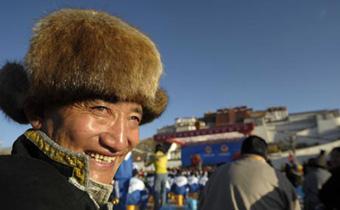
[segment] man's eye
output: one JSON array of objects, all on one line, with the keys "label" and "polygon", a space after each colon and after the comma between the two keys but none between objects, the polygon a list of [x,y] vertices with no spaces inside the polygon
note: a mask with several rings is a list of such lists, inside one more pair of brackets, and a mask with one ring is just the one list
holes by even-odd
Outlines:
[{"label": "man's eye", "polygon": [[95,106],[90,108],[94,111],[100,111],[101,112],[108,111],[108,108],[104,106]]},{"label": "man's eye", "polygon": [[134,115],[129,118],[134,121],[136,121],[139,125],[141,121],[141,118],[138,116],[137,116]]}]

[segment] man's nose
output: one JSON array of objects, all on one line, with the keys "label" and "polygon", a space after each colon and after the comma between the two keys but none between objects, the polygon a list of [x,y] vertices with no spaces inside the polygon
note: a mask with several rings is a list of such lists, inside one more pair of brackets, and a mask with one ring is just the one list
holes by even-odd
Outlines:
[{"label": "man's nose", "polygon": [[101,134],[100,139],[100,143],[104,146],[106,147],[113,152],[121,151],[127,148],[129,144],[127,132],[128,132],[127,125],[127,120],[124,116],[120,115],[114,122],[110,122],[110,124],[108,127],[108,131],[104,133]]}]

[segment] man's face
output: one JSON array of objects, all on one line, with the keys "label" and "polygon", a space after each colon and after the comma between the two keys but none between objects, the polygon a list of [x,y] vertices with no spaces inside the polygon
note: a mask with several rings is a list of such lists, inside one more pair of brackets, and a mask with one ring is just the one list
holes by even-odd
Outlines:
[{"label": "man's face", "polygon": [[142,116],[142,111],[141,106],[135,103],[125,102],[113,103],[101,100],[94,100],[65,106],[53,110],[46,113],[42,122],[42,129],[55,141],[62,146],[69,149],[74,152],[84,153],[90,157],[89,170],[90,168],[90,178],[95,181],[108,184],[111,183],[116,171],[126,155],[132,148],[136,146],[139,140],[139,126]]}]

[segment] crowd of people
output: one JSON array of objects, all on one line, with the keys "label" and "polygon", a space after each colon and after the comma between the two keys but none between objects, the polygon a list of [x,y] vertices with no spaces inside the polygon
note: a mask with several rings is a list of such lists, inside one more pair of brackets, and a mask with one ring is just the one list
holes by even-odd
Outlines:
[{"label": "crowd of people", "polygon": [[334,147],[330,152],[328,157],[325,150],[321,150],[319,155],[309,159],[305,162],[301,164],[293,157],[289,158],[284,170],[289,180],[296,189],[301,189],[301,197],[304,210],[340,209],[339,195],[340,196],[339,174],[340,166],[340,147]]},{"label": "crowd of people", "polygon": [[[192,167],[182,168],[184,167],[170,168],[167,167],[167,156],[165,147],[159,143],[155,148],[155,152],[151,156],[149,160],[145,162],[145,165],[148,170],[143,170],[143,168],[138,168],[136,164],[133,164],[131,159],[124,161],[117,173],[114,181],[119,187],[119,192],[116,191],[112,194],[111,199],[116,199],[117,197],[120,201],[116,209],[126,209],[127,206],[139,206],[139,209],[144,209],[151,206],[154,209],[159,209],[171,203],[176,204],[175,197],[181,195],[183,200],[189,198],[198,199],[199,194],[203,189],[208,180],[208,176],[214,171],[215,166],[208,166],[201,170],[196,167]],[[128,178],[130,170],[133,173]],[[149,167],[152,163],[153,167]]]},{"label": "crowd of people", "polygon": [[[133,205],[138,206],[140,210],[146,209],[148,207],[154,209],[160,209],[165,206],[174,205],[185,205],[185,200],[189,199],[189,198],[197,200],[201,191],[203,190],[205,185],[208,180],[208,173],[206,172],[202,174],[190,172],[190,170],[177,168],[175,169],[169,169],[169,173],[167,178],[165,182],[164,197],[159,198],[159,192],[156,191],[160,189],[156,185],[157,175],[152,171],[146,171],[134,169],[133,172],[133,177],[130,179],[129,186],[126,190],[127,194],[125,203],[127,203],[125,207],[129,205]],[[184,204],[178,204],[178,201],[176,200],[176,196],[182,196]],[[160,199],[157,201],[156,199]]]},{"label": "crowd of people", "polygon": [[[176,196],[182,196],[185,202],[184,205],[190,206],[192,200],[197,201],[196,208],[192,207],[187,209],[226,209],[290,209],[319,210],[338,209],[340,192],[339,188],[340,152],[340,147],[334,148],[329,155],[322,149],[319,155],[311,158],[303,164],[299,163],[292,153],[288,156],[286,165],[280,170],[275,169],[268,158],[266,141],[258,136],[250,136],[243,141],[241,151],[241,156],[230,163],[222,164],[221,166],[213,165],[208,166],[204,165],[201,169],[194,166],[183,168],[167,168],[166,171],[167,176],[164,183],[164,193],[160,188],[156,186],[158,161],[154,158],[155,170],[134,169],[134,176],[131,180],[128,190],[127,203],[130,205],[138,205],[140,209],[152,208],[157,210],[164,206],[175,205],[177,201],[175,199]],[[160,157],[159,150],[163,158],[166,153],[160,145],[157,145],[155,151]],[[164,194],[164,199],[159,198],[159,193]],[[166,162],[161,163],[165,167]]]}]

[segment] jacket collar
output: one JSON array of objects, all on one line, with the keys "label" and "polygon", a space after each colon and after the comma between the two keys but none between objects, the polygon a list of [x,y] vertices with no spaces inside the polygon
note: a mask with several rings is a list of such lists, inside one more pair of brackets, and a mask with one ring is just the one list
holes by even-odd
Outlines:
[{"label": "jacket collar", "polygon": [[106,204],[112,206],[112,204],[107,203],[110,195],[114,187],[111,185],[100,183],[94,181],[89,178],[89,157],[84,154],[80,153],[75,153],[68,149],[61,146],[54,141],[50,138],[43,132],[39,130],[29,129],[24,134],[25,139],[34,144],[43,155],[35,154],[36,158],[42,159],[50,163],[56,167],[61,173],[69,178],[69,182],[78,188],[82,190],[87,192],[91,198],[99,208],[99,205]]},{"label": "jacket collar", "polygon": [[89,167],[88,163],[89,161],[88,157],[84,154],[79,153],[75,153],[59,145],[47,136],[43,131],[30,129],[24,133],[25,137],[38,147],[40,151],[41,151],[49,158],[57,162],[67,166],[73,169],[72,176],[78,183],[86,188],[88,186],[89,174]]}]

